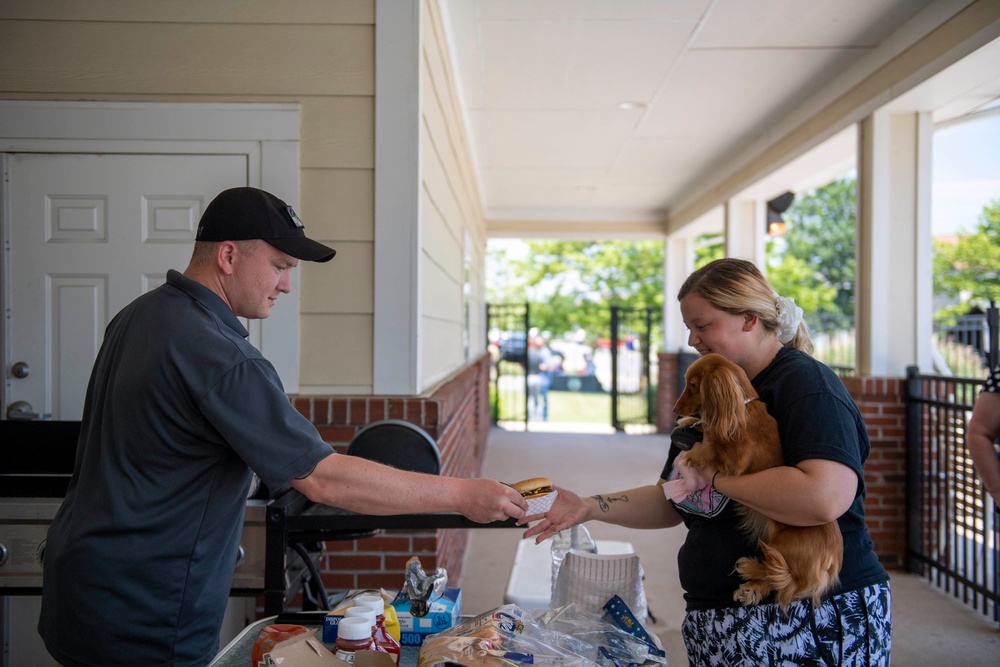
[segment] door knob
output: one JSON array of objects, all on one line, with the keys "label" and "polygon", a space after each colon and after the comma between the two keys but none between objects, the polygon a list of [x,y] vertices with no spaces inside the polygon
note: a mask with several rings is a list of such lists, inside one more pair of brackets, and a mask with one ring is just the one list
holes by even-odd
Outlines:
[{"label": "door knob", "polygon": [[38,413],[34,412],[31,404],[26,401],[16,401],[9,406],[7,410],[7,418],[10,420],[46,420],[51,418],[51,414],[47,413]]},{"label": "door knob", "polygon": [[15,362],[11,368],[11,373],[15,378],[22,379],[27,377],[30,373],[30,368],[28,364],[24,362]]}]

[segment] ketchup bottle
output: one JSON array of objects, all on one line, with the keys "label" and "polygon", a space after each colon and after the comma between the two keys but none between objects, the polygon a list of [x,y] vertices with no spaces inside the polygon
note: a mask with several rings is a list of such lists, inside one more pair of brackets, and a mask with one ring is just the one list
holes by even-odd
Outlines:
[{"label": "ketchup bottle", "polygon": [[350,664],[355,664],[355,652],[361,650],[371,650],[373,646],[373,640],[370,634],[367,619],[356,617],[354,618],[344,618],[338,625],[335,656]]},{"label": "ketchup bottle", "polygon": [[384,647],[386,652],[391,655],[395,663],[398,665],[401,657],[401,648],[399,642],[394,639],[389,633],[385,627],[385,619],[384,612],[386,607],[381,595],[361,595],[354,599],[354,606],[363,606],[373,610],[376,615],[375,643],[380,647]]},{"label": "ketchup bottle", "polygon": [[344,618],[350,618],[359,617],[365,619],[369,626],[373,645],[372,649],[379,652],[388,653],[387,649],[383,646],[377,644],[375,641],[377,637],[377,616],[374,610],[366,606],[352,606],[344,611]]}]

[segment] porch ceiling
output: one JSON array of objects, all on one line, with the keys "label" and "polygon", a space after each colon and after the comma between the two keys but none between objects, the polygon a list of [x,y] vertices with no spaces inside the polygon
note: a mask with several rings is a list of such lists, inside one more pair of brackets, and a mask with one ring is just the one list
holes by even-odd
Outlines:
[{"label": "porch ceiling", "polygon": [[[672,214],[721,181],[721,175],[750,160],[822,108],[820,101],[836,99],[831,90],[861,80],[890,57],[914,30],[925,34],[961,10],[964,3],[914,0],[690,0],[440,0],[490,236],[540,235],[570,228],[611,230],[644,222],[657,223],[645,229],[664,229]],[[1000,77],[986,60],[965,72],[962,84],[926,86],[918,107],[936,112],[935,120],[967,113],[1000,99]],[[766,196],[819,183],[810,182],[853,164],[854,136],[830,131],[828,139],[807,161],[755,185],[755,194]]]}]

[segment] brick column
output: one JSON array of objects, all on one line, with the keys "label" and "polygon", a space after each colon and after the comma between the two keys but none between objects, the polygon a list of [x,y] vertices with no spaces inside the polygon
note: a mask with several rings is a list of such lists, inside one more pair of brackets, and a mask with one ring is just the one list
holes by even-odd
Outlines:
[{"label": "brick column", "polygon": [[866,519],[877,554],[885,567],[895,569],[904,568],[906,548],[906,435],[905,378],[845,377],[844,383],[861,411],[867,427],[871,446],[871,453],[864,467],[864,476],[867,492],[865,503]]}]

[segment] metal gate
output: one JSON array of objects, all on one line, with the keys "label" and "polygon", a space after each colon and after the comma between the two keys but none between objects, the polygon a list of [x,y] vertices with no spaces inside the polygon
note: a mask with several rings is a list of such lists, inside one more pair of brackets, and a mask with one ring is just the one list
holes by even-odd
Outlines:
[{"label": "metal gate", "polygon": [[[658,308],[615,306],[606,310],[609,314],[604,332],[591,332],[598,338],[592,359],[596,364],[595,376],[610,399],[607,422],[617,430],[631,432],[646,431],[656,423],[656,372],[660,312]],[[513,304],[487,304],[488,347],[491,357],[491,412],[493,424],[506,428],[530,428],[527,359],[528,335],[533,326],[529,303]],[[553,384],[579,385],[579,379],[566,376],[561,384],[556,377]]]},{"label": "metal gate", "polygon": [[505,426],[520,422],[526,425],[528,412],[527,369],[527,336],[530,329],[530,308],[528,303],[515,304],[487,304],[487,317],[488,347],[491,357],[490,396],[492,421],[494,425]]},{"label": "metal gate", "polygon": [[625,431],[627,427],[645,426],[656,423],[656,371],[657,357],[654,352],[657,347],[654,343],[654,322],[658,322],[659,310],[652,307],[632,307],[613,305],[611,309],[611,422],[616,430]]}]

